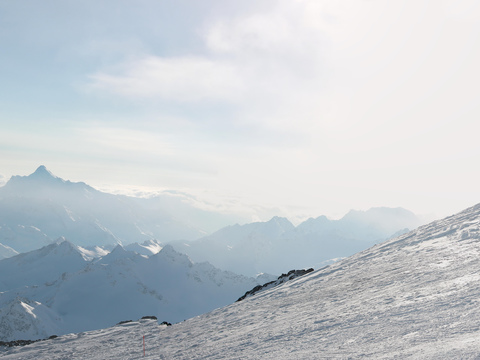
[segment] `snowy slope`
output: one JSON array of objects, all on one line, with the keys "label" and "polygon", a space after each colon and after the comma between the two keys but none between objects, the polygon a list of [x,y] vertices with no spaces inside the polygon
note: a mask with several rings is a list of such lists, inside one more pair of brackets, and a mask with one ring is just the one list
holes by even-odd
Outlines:
[{"label": "snowy slope", "polygon": [[4,359],[122,359],[139,358],[143,356],[142,336],[146,336],[146,359],[358,359],[477,359],[480,353],[480,204],[458,214],[430,224],[361,252],[344,260],[228,306],[168,327],[161,326],[154,322],[135,322],[102,330],[75,335],[71,334],[52,340],[4,351]]},{"label": "snowy slope", "polygon": [[18,297],[9,302],[0,309],[0,327],[3,339],[13,340],[14,339],[43,339],[59,332],[62,326],[62,320],[59,315],[46,306],[36,301],[32,301]]},{"label": "snowy slope", "polygon": [[199,240],[190,242],[182,241],[170,242],[178,251],[188,254],[194,261],[207,261],[220,268],[251,276],[257,273],[265,272],[279,275],[286,270],[310,267],[319,268],[337,259],[349,256],[387,239],[396,233],[417,227],[420,223],[419,219],[412,213],[404,209],[398,208],[373,208],[367,211],[351,211],[340,220],[330,220],[324,216],[315,219],[311,218],[295,227],[285,218],[274,217],[269,222],[259,222],[250,224],[229,226]]},{"label": "snowy slope", "polygon": [[136,242],[125,246],[125,250],[137,252],[139,254],[149,256],[156,254],[161,251],[163,245],[157,241],[153,239],[152,240],[148,240],[140,244]]},{"label": "snowy slope", "polygon": [[[126,250],[119,245],[105,256],[92,262],[84,260],[80,250],[69,242],[65,241],[35,251],[0,261],[0,276],[3,287],[0,294],[0,341],[8,341],[18,339],[38,339],[31,334],[43,334],[54,328],[50,317],[55,319],[55,335],[101,328],[111,326],[123,320],[137,319],[145,315],[154,315],[163,321],[178,322],[233,302],[242,294],[265,280],[250,278],[220,270],[207,263],[194,263],[185,255],[178,253],[168,244],[159,253],[148,257]],[[43,318],[34,317],[23,304],[27,304],[38,309],[49,309],[48,318],[43,325]],[[11,311],[12,305],[17,310]]]},{"label": "snowy slope", "polygon": [[64,273],[76,272],[84,268],[88,264],[88,259],[82,253],[80,249],[65,239],[59,239],[59,241],[44,247],[38,250],[20,254],[6,259],[0,260],[0,291],[4,291],[20,287],[31,285],[41,285],[48,282],[52,282],[56,280]]},{"label": "snowy slope", "polygon": [[11,257],[18,254],[18,252],[11,248],[7,246],[0,243],[0,260],[6,258]]}]

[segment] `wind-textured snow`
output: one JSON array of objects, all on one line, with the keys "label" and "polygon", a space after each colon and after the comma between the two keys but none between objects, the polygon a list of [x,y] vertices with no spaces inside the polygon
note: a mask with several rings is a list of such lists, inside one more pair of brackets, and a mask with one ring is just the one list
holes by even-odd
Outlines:
[{"label": "wind-textured snow", "polygon": [[145,336],[147,359],[356,359],[477,359],[480,353],[480,204],[458,214],[430,224],[356,254],[344,260],[228,306],[168,327],[161,326],[154,322],[135,322],[102,330],[62,336],[56,339],[4,351],[4,359],[129,359],[143,357],[142,337]]}]

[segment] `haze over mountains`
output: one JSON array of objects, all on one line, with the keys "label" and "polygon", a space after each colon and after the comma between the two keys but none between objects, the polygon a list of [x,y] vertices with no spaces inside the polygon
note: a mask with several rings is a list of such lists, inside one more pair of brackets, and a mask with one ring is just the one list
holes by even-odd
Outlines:
[{"label": "haze over mountains", "polygon": [[147,359],[249,359],[384,358],[415,359],[476,359],[480,353],[480,314],[478,310],[480,287],[480,204],[460,213],[429,224],[393,239],[381,243],[341,261],[228,306],[168,327],[160,325],[155,321],[138,321],[101,330],[77,334],[72,334],[22,347],[6,350],[2,354],[5,359],[58,359],[74,357],[78,359],[101,359],[135,358],[143,356],[142,339],[144,335]]},{"label": "haze over mountains", "polygon": [[[37,249],[54,241],[62,235],[78,246],[100,246],[141,242],[153,239],[158,239],[163,242],[180,239],[196,239],[220,227],[211,227],[214,223],[227,225],[229,216],[197,209],[171,197],[159,196],[146,199],[103,193],[84,183],[67,181],[55,176],[42,165],[30,176],[13,176],[0,190],[0,243],[13,249],[18,252],[23,252]],[[174,216],[182,209],[182,218]]]},{"label": "haze over mountains", "polygon": [[285,218],[275,217],[267,222],[260,222],[242,225],[235,225],[224,228],[210,235],[196,241],[175,241],[170,243],[177,251],[187,254],[195,261],[208,261],[217,267],[250,276],[263,272],[274,274],[280,274],[290,269],[296,269],[309,267],[318,268],[343,257],[349,256],[393,236],[414,228],[420,224],[419,219],[412,213],[402,208],[373,208],[367,211],[351,211],[339,220],[330,220],[324,216],[309,219],[296,227]]},{"label": "haze over mountains", "polygon": [[[155,240],[160,244],[171,243],[177,251],[188,254],[194,261],[209,261],[217,267],[250,276],[264,272],[278,275],[293,268],[318,267],[366,248],[399,232],[414,228],[421,223],[414,214],[404,209],[374,208],[367,211],[352,211],[339,220],[330,220],[324,216],[308,220],[295,227],[286,218],[274,217],[269,221],[242,225],[227,223],[229,217],[223,214],[198,209],[175,198],[169,197],[137,198],[100,192],[86,184],[66,181],[52,174],[44,166],[40,166],[34,173],[28,176],[13,176],[4,187],[0,188],[0,259],[18,253],[33,250],[52,243],[60,237],[64,237],[76,245],[89,248],[102,246],[110,250],[117,244],[126,245]],[[219,230],[211,224],[230,225]]]}]

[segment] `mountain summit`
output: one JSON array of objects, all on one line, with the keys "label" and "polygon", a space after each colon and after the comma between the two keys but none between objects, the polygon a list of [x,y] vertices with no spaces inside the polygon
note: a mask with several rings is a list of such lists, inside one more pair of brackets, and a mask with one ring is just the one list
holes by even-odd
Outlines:
[{"label": "mountain summit", "polygon": [[52,174],[44,165],[42,165],[38,167],[34,173],[29,176],[31,178],[54,178],[58,178]]},{"label": "mountain summit", "polygon": [[[40,165],[32,174],[25,176],[16,175],[11,177],[4,187],[0,188],[0,195],[10,195],[33,196],[43,196],[45,190],[56,192],[62,192],[81,191],[88,191],[92,192],[96,190],[82,182],[72,182],[56,176],[43,165]],[[53,194],[47,194],[50,196]]]},{"label": "mountain summit", "polygon": [[6,246],[17,252],[24,252],[37,249],[63,236],[76,245],[85,246],[113,246],[120,244],[140,243],[157,239],[163,242],[180,239],[193,240],[205,235],[202,219],[209,219],[226,225],[222,214],[205,211],[182,202],[182,198],[165,195],[146,199],[103,193],[82,182],[72,182],[56,176],[42,164],[31,174],[27,176],[13,175],[8,182],[0,188],[0,242],[2,249]]},{"label": "mountain summit", "polygon": [[27,176],[22,176],[18,175],[12,176],[10,180],[7,182],[7,186],[10,183],[15,183],[19,181],[44,181],[42,182],[49,181],[56,181],[63,182],[65,181],[56,176],[51,172],[43,165],[41,165],[31,174]]}]

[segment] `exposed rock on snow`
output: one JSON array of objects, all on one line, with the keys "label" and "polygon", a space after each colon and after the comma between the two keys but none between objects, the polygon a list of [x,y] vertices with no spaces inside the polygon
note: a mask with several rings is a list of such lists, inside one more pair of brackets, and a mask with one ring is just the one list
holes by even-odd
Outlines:
[{"label": "exposed rock on snow", "polygon": [[292,280],[300,276],[302,276],[311,272],[315,270],[312,268],[307,269],[295,270],[290,270],[287,274],[283,274],[279,276],[277,280],[268,282],[262,285],[259,285],[248,291],[236,301],[241,301],[248,297],[256,294],[262,291],[270,289],[286,282],[287,281]]}]

